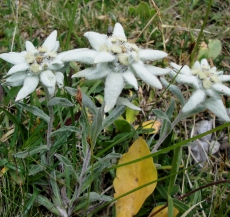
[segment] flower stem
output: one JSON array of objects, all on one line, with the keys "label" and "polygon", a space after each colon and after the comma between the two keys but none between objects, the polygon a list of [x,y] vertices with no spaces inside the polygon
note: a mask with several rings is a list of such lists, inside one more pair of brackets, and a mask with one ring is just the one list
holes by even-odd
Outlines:
[{"label": "flower stem", "polygon": [[[52,133],[53,123],[54,119],[53,106],[47,106],[48,108],[48,109],[50,120],[48,124],[47,135],[47,146],[48,150],[47,155],[47,161],[49,166],[51,166],[51,161],[50,150],[52,146],[51,133]],[[47,101],[47,105],[48,104],[48,103],[51,98],[51,97],[46,87],[45,89],[45,96]]]}]

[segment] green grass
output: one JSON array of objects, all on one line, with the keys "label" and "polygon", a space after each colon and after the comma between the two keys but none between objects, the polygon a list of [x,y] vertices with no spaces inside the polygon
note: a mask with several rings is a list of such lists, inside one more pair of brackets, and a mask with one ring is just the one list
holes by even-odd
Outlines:
[{"label": "green grass", "polygon": [[[101,131],[97,131],[98,122],[93,129],[92,124],[93,116],[101,117],[99,112],[93,115],[92,111],[80,107],[75,98],[63,89],[58,90],[56,96],[69,99],[74,105],[74,107],[54,106],[54,123],[52,131],[58,130],[68,123],[75,127],[73,131],[64,131],[52,137],[54,145],[50,152],[53,160],[52,164],[47,163],[46,150],[40,150],[33,154],[27,154],[27,150],[33,151],[46,144],[47,124],[44,120],[23,109],[14,100],[19,88],[3,86],[4,91],[0,106],[0,172],[0,205],[0,216],[57,216],[57,210],[52,207],[60,198],[64,207],[68,207],[70,203],[69,199],[74,196],[75,187],[81,186],[83,190],[77,193],[76,200],[72,202],[74,208],[71,216],[115,216],[115,207],[111,204],[104,205],[96,200],[92,201],[94,197],[89,192],[94,192],[103,197],[113,197],[114,191],[112,187],[117,161],[121,154],[125,153],[138,135],[144,137],[152,149],[157,141],[157,135],[153,138],[147,134],[132,129],[127,132],[119,132],[113,124]],[[60,51],[77,48],[90,47],[89,43],[82,35],[87,31],[93,31],[106,34],[109,25],[114,25],[117,21],[122,24],[129,40],[135,41],[140,47],[164,50],[170,55],[163,61],[153,62],[160,67],[168,67],[170,61],[190,65],[197,57],[197,52],[191,56],[192,51],[195,45],[198,51],[201,43],[208,44],[210,39],[219,39],[222,44],[222,50],[219,56],[213,60],[214,65],[224,70],[226,74],[230,71],[229,43],[230,33],[230,17],[229,13],[230,5],[228,1],[213,1],[203,33],[200,37],[200,43],[196,45],[206,14],[209,1],[181,0],[169,1],[155,0],[155,8],[152,1],[143,1],[150,13],[143,13],[143,9],[137,7],[142,1],[132,0],[113,1],[108,0],[78,1],[64,0],[28,1],[19,1],[18,8],[11,0],[2,0],[0,4],[0,54],[11,51],[18,52],[23,51],[26,40],[32,41],[36,46],[41,44],[44,40],[55,28],[58,32],[58,39],[61,45]],[[183,142],[189,138],[193,123],[208,117],[209,113],[203,113],[187,118],[175,126],[173,133],[168,136],[160,148],[162,152],[153,156],[154,162],[163,166],[158,171],[160,180],[154,193],[148,198],[137,216],[147,216],[155,205],[167,203],[169,193],[172,198],[177,198],[195,189],[212,182],[229,179],[229,160],[224,153],[218,157],[210,156],[211,164],[201,169],[195,164],[185,144],[192,141]],[[230,211],[229,196],[229,183],[222,183],[217,185],[210,186],[185,197],[179,202],[172,201],[185,210],[204,200],[202,204],[192,209],[188,216],[225,216],[229,216]],[[153,109],[160,109],[166,112],[172,102],[173,97],[170,91],[158,90],[153,90],[139,80],[139,84],[143,94],[137,93],[132,90],[124,90],[124,95],[139,94],[135,99],[144,110],[138,114],[133,125],[137,125],[145,120],[154,118]],[[80,85],[82,91],[88,95],[96,106],[100,108],[103,95],[104,82],[96,82],[71,79],[71,75],[87,66],[79,63],[72,63],[65,73],[65,86],[76,88]],[[44,97],[44,91],[41,87],[37,92],[32,94],[29,100],[23,100],[49,114]],[[0,59],[0,85],[4,83],[4,77],[11,65]],[[91,147],[92,157],[87,161],[90,153],[87,149],[88,135],[95,136],[95,148]],[[171,121],[175,118],[182,106],[176,98]],[[229,136],[227,124],[216,133],[219,138],[222,134]],[[185,98],[189,97],[190,93],[188,88],[180,86]],[[229,97],[224,97],[225,105],[229,105]],[[184,168],[175,168],[175,164],[184,165]],[[56,198],[52,200],[51,185]],[[24,157],[17,157],[16,153],[21,153]],[[175,144],[180,144],[175,148],[169,148]],[[7,172],[3,172],[3,168],[9,168]],[[160,14],[155,13],[159,9]],[[116,153],[115,158],[112,153]]]}]

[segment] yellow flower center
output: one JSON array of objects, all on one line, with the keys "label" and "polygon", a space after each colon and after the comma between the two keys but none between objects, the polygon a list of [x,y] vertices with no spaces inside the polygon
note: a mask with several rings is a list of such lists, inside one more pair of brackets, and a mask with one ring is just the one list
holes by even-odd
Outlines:
[{"label": "yellow flower center", "polygon": [[49,64],[52,60],[54,58],[57,56],[57,53],[53,51],[51,51],[47,52],[47,48],[43,46],[42,46],[35,50],[33,51],[35,52],[28,51],[25,56],[26,63],[27,62],[30,66],[30,72],[35,73],[33,74],[38,74],[45,69],[47,69],[49,66]]},{"label": "yellow flower center", "polygon": [[211,87],[213,83],[217,83],[220,82],[220,81],[216,73],[217,72],[213,70],[209,67],[211,66],[203,65],[202,64],[201,69],[196,69],[198,68],[192,69],[192,73],[193,75],[197,75],[200,80],[202,80],[202,84],[205,89],[207,89],[211,88]]}]

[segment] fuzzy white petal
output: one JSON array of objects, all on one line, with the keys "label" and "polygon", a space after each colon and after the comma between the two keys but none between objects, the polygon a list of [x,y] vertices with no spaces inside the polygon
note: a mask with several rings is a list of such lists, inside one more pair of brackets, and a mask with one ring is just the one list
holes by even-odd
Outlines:
[{"label": "fuzzy white petal", "polygon": [[219,94],[223,94],[230,95],[230,88],[229,88],[226,86],[220,83],[216,83],[212,85],[212,89],[216,90]]},{"label": "fuzzy white petal", "polygon": [[110,73],[107,77],[105,82],[105,86],[104,95],[105,105],[104,112],[108,112],[109,111],[115,106],[117,99],[121,93],[124,86],[124,81],[122,75],[122,73]]},{"label": "fuzzy white petal", "polygon": [[24,80],[27,76],[26,72],[18,72],[12,75],[6,79],[6,83],[10,86],[19,86],[23,84],[24,82]]},{"label": "fuzzy white petal", "polygon": [[52,70],[54,70],[55,71],[60,69],[64,67],[64,63],[60,60],[55,59],[57,60],[52,61],[50,65],[49,64],[49,69]]},{"label": "fuzzy white petal", "polygon": [[55,73],[56,81],[56,82],[59,88],[62,88],[64,84],[63,85],[64,77],[63,73],[59,72],[57,72]]},{"label": "fuzzy white petal", "polygon": [[151,86],[156,88],[161,89],[162,87],[161,83],[160,82],[157,77],[153,75],[145,68],[144,64],[140,61],[134,63],[133,62],[132,67],[139,78],[140,78],[145,82]]},{"label": "fuzzy white petal", "polygon": [[54,60],[62,60],[63,58],[64,57],[68,55],[71,57],[71,54],[83,51],[89,50],[91,49],[85,48],[81,48],[79,49],[75,49],[59,53],[58,54],[55,58]]},{"label": "fuzzy white petal", "polygon": [[162,76],[160,75],[164,75],[168,74],[171,70],[172,69],[166,68],[164,69],[150,65],[145,64],[145,66],[151,74],[158,76],[158,75]]},{"label": "fuzzy white petal", "polygon": [[176,75],[176,80],[178,83],[185,84],[192,86],[197,89],[201,88],[200,87],[200,83],[199,79],[195,76],[180,74],[178,74],[173,71],[171,71],[170,74],[170,76],[174,78]]},{"label": "fuzzy white petal", "polygon": [[99,51],[100,51],[101,46],[106,45],[107,41],[107,35],[101,34],[94,32],[87,32],[83,35],[89,40],[90,44],[94,50]]},{"label": "fuzzy white petal", "polygon": [[204,104],[205,104],[206,107],[218,117],[222,120],[228,122],[230,121],[230,119],[228,115],[227,114],[225,106],[224,106],[221,98],[220,97],[217,101],[216,99],[214,100],[211,98],[210,98],[206,100]]},{"label": "fuzzy white petal", "polygon": [[56,81],[56,77],[55,76],[52,72],[53,71],[47,70],[46,71],[42,71],[40,75],[40,79],[43,85],[47,87],[51,87],[55,86]]},{"label": "fuzzy white petal", "polygon": [[136,110],[140,111],[141,109],[135,105],[131,103],[128,99],[122,97],[118,97],[116,104],[117,105],[124,105],[134,110]]},{"label": "fuzzy white petal", "polygon": [[60,46],[60,42],[58,41],[56,41],[54,49],[51,51],[56,52],[57,52]]},{"label": "fuzzy white petal", "polygon": [[24,58],[23,54],[14,52],[9,52],[11,53],[6,53],[0,54],[0,58],[12,64],[19,64],[25,62],[25,58]]},{"label": "fuzzy white petal", "polygon": [[99,52],[97,56],[95,57],[94,62],[94,63],[109,62],[113,61],[115,58],[115,56],[110,53],[103,51],[105,52]]},{"label": "fuzzy white petal", "polygon": [[131,85],[137,90],[138,90],[138,85],[137,81],[135,77],[131,71],[127,71],[122,74],[124,79],[127,83]]},{"label": "fuzzy white petal", "polygon": [[195,91],[189,99],[187,103],[186,103],[182,109],[182,112],[185,113],[190,111],[196,107],[205,100],[206,94],[204,90],[200,89],[199,89]]},{"label": "fuzzy white petal", "polygon": [[89,67],[91,68],[87,68],[74,74],[73,76],[72,74],[72,78],[85,77],[89,76],[92,72],[96,70],[94,67]]},{"label": "fuzzy white petal", "polygon": [[125,36],[124,30],[121,24],[120,23],[116,23],[113,30],[113,36],[114,36],[126,39],[126,34]]},{"label": "fuzzy white petal", "polygon": [[208,96],[214,99],[219,99],[220,97],[221,96],[217,93],[219,92],[217,92],[213,89],[210,88],[205,90],[207,96]]},{"label": "fuzzy white petal", "polygon": [[178,73],[188,75],[192,75],[191,69],[186,65],[183,66],[183,67],[172,62],[169,64],[175,69],[177,70],[175,71],[181,71]]},{"label": "fuzzy white petal", "polygon": [[83,51],[72,53],[65,56],[64,56],[62,60],[65,62],[76,61],[88,64],[94,64],[94,60],[98,53],[97,51],[91,50],[83,50]]},{"label": "fuzzy white petal", "polygon": [[36,50],[34,49],[36,49],[34,45],[29,41],[26,41],[26,45],[25,43],[26,47],[26,51]]},{"label": "fuzzy white petal", "polygon": [[90,80],[101,79],[107,76],[111,73],[112,73],[112,71],[110,67],[107,67],[109,66],[105,63],[99,63],[94,71],[90,74],[86,76],[86,79]]},{"label": "fuzzy white petal", "polygon": [[204,66],[210,66],[207,60],[208,59],[202,59],[201,62],[201,67]]},{"label": "fuzzy white petal", "polygon": [[201,70],[201,66],[199,61],[196,61],[193,66],[192,69],[195,70]]},{"label": "fuzzy white petal", "polygon": [[221,80],[219,81],[225,82],[230,81],[230,75],[221,75],[217,77]]},{"label": "fuzzy white petal", "polygon": [[29,64],[25,62],[19,64],[17,64],[12,67],[8,72],[7,75],[10,75],[20,71],[24,71],[28,69],[29,68]]},{"label": "fuzzy white petal", "polygon": [[51,50],[55,49],[56,44],[57,32],[55,29],[51,34],[47,37],[42,46],[46,47],[48,51],[53,51]]},{"label": "fuzzy white petal", "polygon": [[47,88],[50,95],[53,95],[55,91],[55,86],[51,86],[53,87],[49,87]]},{"label": "fuzzy white petal", "polygon": [[144,61],[148,60],[153,61],[162,59],[166,57],[167,57],[168,54],[162,51],[156,50],[144,49],[146,50],[140,50],[139,53],[139,58]]},{"label": "fuzzy white petal", "polygon": [[39,80],[38,76],[29,76],[25,78],[23,86],[18,93],[16,98],[15,101],[18,101],[26,97],[35,90],[39,82]]}]

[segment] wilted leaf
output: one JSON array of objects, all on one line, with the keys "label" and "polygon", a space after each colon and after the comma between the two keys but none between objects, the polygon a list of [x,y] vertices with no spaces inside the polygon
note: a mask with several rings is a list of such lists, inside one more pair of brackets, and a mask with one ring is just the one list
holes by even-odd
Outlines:
[{"label": "wilted leaf", "polygon": [[[142,123],[143,130],[144,129],[152,129],[152,131],[147,134],[154,134],[158,132],[161,125],[161,122],[156,120],[149,120],[151,121],[146,121]],[[137,129],[138,125],[133,128]]]},{"label": "wilted leaf", "polygon": [[[168,217],[168,207],[166,207],[166,208],[162,210],[158,213],[153,216],[155,217]],[[150,212],[149,217],[158,210],[165,205],[160,205],[156,207],[151,211],[151,214]],[[174,206],[173,211],[173,217],[176,217],[179,212]]]},{"label": "wilted leaf", "polygon": [[0,177],[2,177],[9,169],[10,168],[4,167],[3,167],[0,172]]},{"label": "wilted leaf", "polygon": [[[115,190],[114,198],[116,198],[132,190],[157,179],[157,171],[154,164],[152,159],[149,158],[144,160],[131,164],[124,166],[118,168],[116,172],[116,177],[113,182]],[[135,215],[139,210],[147,197],[152,193],[156,186],[156,182],[152,184],[147,186],[136,191],[121,198],[117,200],[116,205],[116,217],[131,217]],[[145,141],[141,137],[137,140],[136,140],[130,148],[129,151],[122,156],[117,165],[132,161],[143,157],[150,154],[149,148]]]}]

